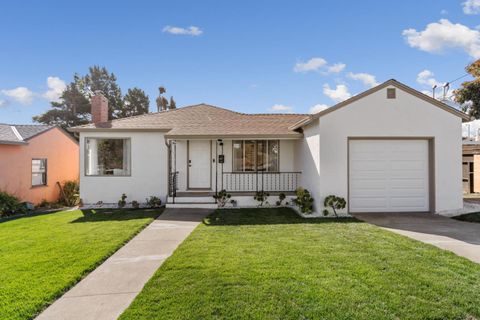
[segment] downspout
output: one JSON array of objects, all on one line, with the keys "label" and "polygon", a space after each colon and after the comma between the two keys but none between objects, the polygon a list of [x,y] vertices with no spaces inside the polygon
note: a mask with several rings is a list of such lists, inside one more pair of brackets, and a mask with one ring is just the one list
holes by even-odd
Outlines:
[{"label": "downspout", "polygon": [[[170,180],[171,174],[171,164],[172,160],[171,149],[171,143],[164,135],[164,141],[167,148],[168,155],[167,158],[167,194],[166,199],[168,200],[169,195],[170,197],[170,191],[172,187],[171,182],[171,178]],[[175,201],[173,196],[173,203]]]}]

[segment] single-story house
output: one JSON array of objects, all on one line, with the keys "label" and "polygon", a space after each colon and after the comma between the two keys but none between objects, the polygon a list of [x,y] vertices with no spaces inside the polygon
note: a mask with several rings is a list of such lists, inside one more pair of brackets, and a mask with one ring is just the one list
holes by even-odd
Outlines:
[{"label": "single-story house", "polygon": [[80,134],[80,179],[81,197],[85,203],[116,203],[124,192],[129,200],[141,201],[151,195],[159,196],[171,206],[197,207],[214,206],[211,195],[225,188],[240,205],[254,205],[253,194],[261,190],[269,192],[273,203],[280,192],[292,194],[298,186],[308,189],[315,200],[315,211],[323,210],[323,199],[330,194],[346,198],[348,212],[443,212],[462,208],[462,148],[461,123],[470,119],[467,115],[445,104],[392,79],[314,115],[296,114],[246,114],[204,104],[110,121],[107,117],[107,100],[98,92],[92,100],[92,124],[70,128]]},{"label": "single-story house", "polygon": [[20,125],[0,124],[0,191],[4,191],[17,197],[22,201],[38,204],[43,200],[51,202],[58,200],[60,191],[57,184],[67,180],[78,180],[79,174],[79,149],[78,142],[68,133],[59,127],[46,125]]}]

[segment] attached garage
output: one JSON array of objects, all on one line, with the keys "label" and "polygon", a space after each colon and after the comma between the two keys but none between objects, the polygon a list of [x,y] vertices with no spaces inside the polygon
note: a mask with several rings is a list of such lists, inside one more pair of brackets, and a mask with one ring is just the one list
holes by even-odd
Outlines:
[{"label": "attached garage", "polygon": [[324,208],[324,199],[330,195],[341,196],[348,202],[343,213],[379,212],[430,212],[444,215],[463,209],[462,188],[462,121],[468,121],[470,117],[458,110],[433,98],[392,79],[324,110],[297,124],[293,129],[301,129],[304,136],[304,141],[296,152],[302,172],[302,185],[310,191],[315,201],[315,210],[320,213]]},{"label": "attached garage", "polygon": [[349,139],[349,204],[350,212],[426,212],[430,211],[429,160],[429,140],[425,139]]}]

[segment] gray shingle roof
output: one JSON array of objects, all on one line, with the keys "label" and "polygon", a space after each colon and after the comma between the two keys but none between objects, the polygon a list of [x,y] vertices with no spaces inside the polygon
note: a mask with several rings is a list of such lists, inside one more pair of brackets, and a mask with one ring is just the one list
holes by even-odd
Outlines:
[{"label": "gray shingle roof", "polygon": [[162,130],[167,132],[166,136],[171,137],[206,136],[230,137],[235,136],[271,136],[302,137],[301,133],[289,129],[290,126],[303,119],[308,117],[304,114],[248,114],[236,112],[226,109],[204,104],[201,104],[192,106],[180,108],[173,110],[120,119],[98,124],[89,124],[72,128],[71,131],[106,130]]},{"label": "gray shingle roof", "polygon": [[20,125],[0,124],[0,144],[26,144],[26,141],[32,138],[37,135],[49,130],[55,126],[47,125]]}]

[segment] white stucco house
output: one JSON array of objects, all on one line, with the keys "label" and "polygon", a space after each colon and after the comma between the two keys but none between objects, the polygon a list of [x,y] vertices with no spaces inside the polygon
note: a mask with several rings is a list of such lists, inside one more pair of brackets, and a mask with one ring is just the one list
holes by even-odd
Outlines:
[{"label": "white stucco house", "polygon": [[315,211],[321,212],[324,198],[330,194],[346,198],[348,212],[430,212],[441,213],[462,208],[462,121],[470,120],[467,115],[395,80],[390,80],[314,115],[296,114],[244,114],[204,104],[116,120],[108,121],[106,99],[99,93],[92,100],[92,124],[70,128],[80,134],[80,192],[84,203],[116,203],[124,192],[129,200],[141,201],[152,195],[159,196],[168,206],[203,207],[215,206],[212,195],[224,188],[228,191],[240,206],[254,204],[252,195],[259,190],[267,191],[275,199],[280,192],[292,195],[297,187],[304,187],[310,191],[315,200]]}]

